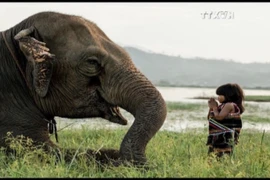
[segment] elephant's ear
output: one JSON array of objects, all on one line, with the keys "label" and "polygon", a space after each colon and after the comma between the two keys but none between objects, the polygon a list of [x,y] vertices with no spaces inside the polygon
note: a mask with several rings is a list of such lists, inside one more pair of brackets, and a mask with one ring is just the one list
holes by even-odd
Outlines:
[{"label": "elephant's ear", "polygon": [[25,56],[28,61],[33,64],[33,69],[32,73],[33,75],[33,85],[35,89],[35,90],[39,96],[44,97],[46,96],[49,86],[53,70],[53,62],[55,58],[55,56],[54,55],[49,53],[49,49],[46,47],[44,42],[39,41],[34,38],[30,36],[33,33],[38,33],[34,31],[38,31],[33,27],[28,28],[21,31],[13,38],[19,42],[19,46],[21,50]]}]

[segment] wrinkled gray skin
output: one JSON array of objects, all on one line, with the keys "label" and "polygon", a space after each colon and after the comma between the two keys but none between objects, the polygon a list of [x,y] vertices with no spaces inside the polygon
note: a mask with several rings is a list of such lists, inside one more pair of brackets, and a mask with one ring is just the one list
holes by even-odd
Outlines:
[{"label": "wrinkled gray skin", "polygon": [[88,93],[89,99],[89,106],[87,107],[91,113],[91,117],[100,117],[108,120],[115,123],[123,125],[127,125],[127,121],[121,114],[118,106],[110,104],[104,100],[101,96],[98,95],[97,86],[92,86]]},{"label": "wrinkled gray skin", "polygon": [[[81,17],[51,12],[43,12],[31,16],[15,26],[5,31],[5,36],[12,51],[18,60],[22,73],[16,64],[1,35],[0,42],[0,140],[0,146],[7,146],[3,139],[8,131],[12,131],[15,136],[20,134],[32,138],[35,142],[44,143],[49,147],[58,147],[49,138],[47,123],[44,119],[51,119],[55,116],[70,118],[78,118],[101,117],[120,124],[126,124],[126,120],[118,113],[109,113],[111,108],[120,107],[131,113],[136,118],[121,142],[120,151],[111,149],[100,150],[100,158],[105,157],[111,158],[122,162],[127,160],[136,164],[142,164],[146,162],[145,150],[148,143],[157,132],[163,124],[166,117],[166,106],[164,100],[159,92],[153,85],[135,66],[126,51],[109,39],[97,25]],[[89,155],[94,151],[89,150]],[[26,82],[22,74],[27,78]]]}]

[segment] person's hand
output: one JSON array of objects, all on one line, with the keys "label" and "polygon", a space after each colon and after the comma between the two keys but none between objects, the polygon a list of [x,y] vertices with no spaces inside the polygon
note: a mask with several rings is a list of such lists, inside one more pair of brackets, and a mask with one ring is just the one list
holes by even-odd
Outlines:
[{"label": "person's hand", "polygon": [[217,102],[214,98],[210,98],[208,101],[208,105],[210,109],[211,108],[218,107],[218,103]]}]

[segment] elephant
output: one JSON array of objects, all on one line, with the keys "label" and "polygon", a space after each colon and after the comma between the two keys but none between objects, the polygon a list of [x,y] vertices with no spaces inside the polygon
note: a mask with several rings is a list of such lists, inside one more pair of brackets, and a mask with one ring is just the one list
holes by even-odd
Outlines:
[{"label": "elephant", "polygon": [[[160,93],[150,80],[138,69],[125,49],[114,42],[93,22],[81,16],[73,15],[50,11],[44,11],[32,15],[10,28],[1,32],[0,41],[0,147],[7,147],[6,134],[11,131],[14,136],[21,135],[30,138],[37,144],[45,144],[48,149],[61,149],[59,145],[53,142],[49,137],[48,122],[56,116],[73,119],[80,118],[100,117],[119,124],[126,125],[127,121],[120,113],[119,108],[122,108],[133,115],[135,119],[122,140],[119,149],[102,149],[98,151],[100,155],[97,159],[106,161],[110,159],[120,163],[129,162],[135,165],[147,163],[147,158],[145,153],[147,144],[160,129],[165,121],[167,113],[165,101]],[[89,149],[88,153],[93,155],[93,150]]]}]

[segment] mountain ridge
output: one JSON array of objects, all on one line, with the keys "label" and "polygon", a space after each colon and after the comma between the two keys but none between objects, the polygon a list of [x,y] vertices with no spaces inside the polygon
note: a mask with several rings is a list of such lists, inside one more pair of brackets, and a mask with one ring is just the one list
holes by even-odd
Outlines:
[{"label": "mountain ridge", "polygon": [[258,62],[245,63],[237,62],[232,60],[216,59],[211,59],[198,57],[192,58],[185,58],[180,56],[172,56],[154,52],[147,52],[135,47],[129,46],[122,46],[128,52],[134,63],[138,68],[154,85],[161,86],[176,86],[183,87],[181,86],[204,87],[215,87],[230,82],[234,82],[239,84],[243,87],[247,88],[266,89],[270,89],[270,63],[256,63]]}]

